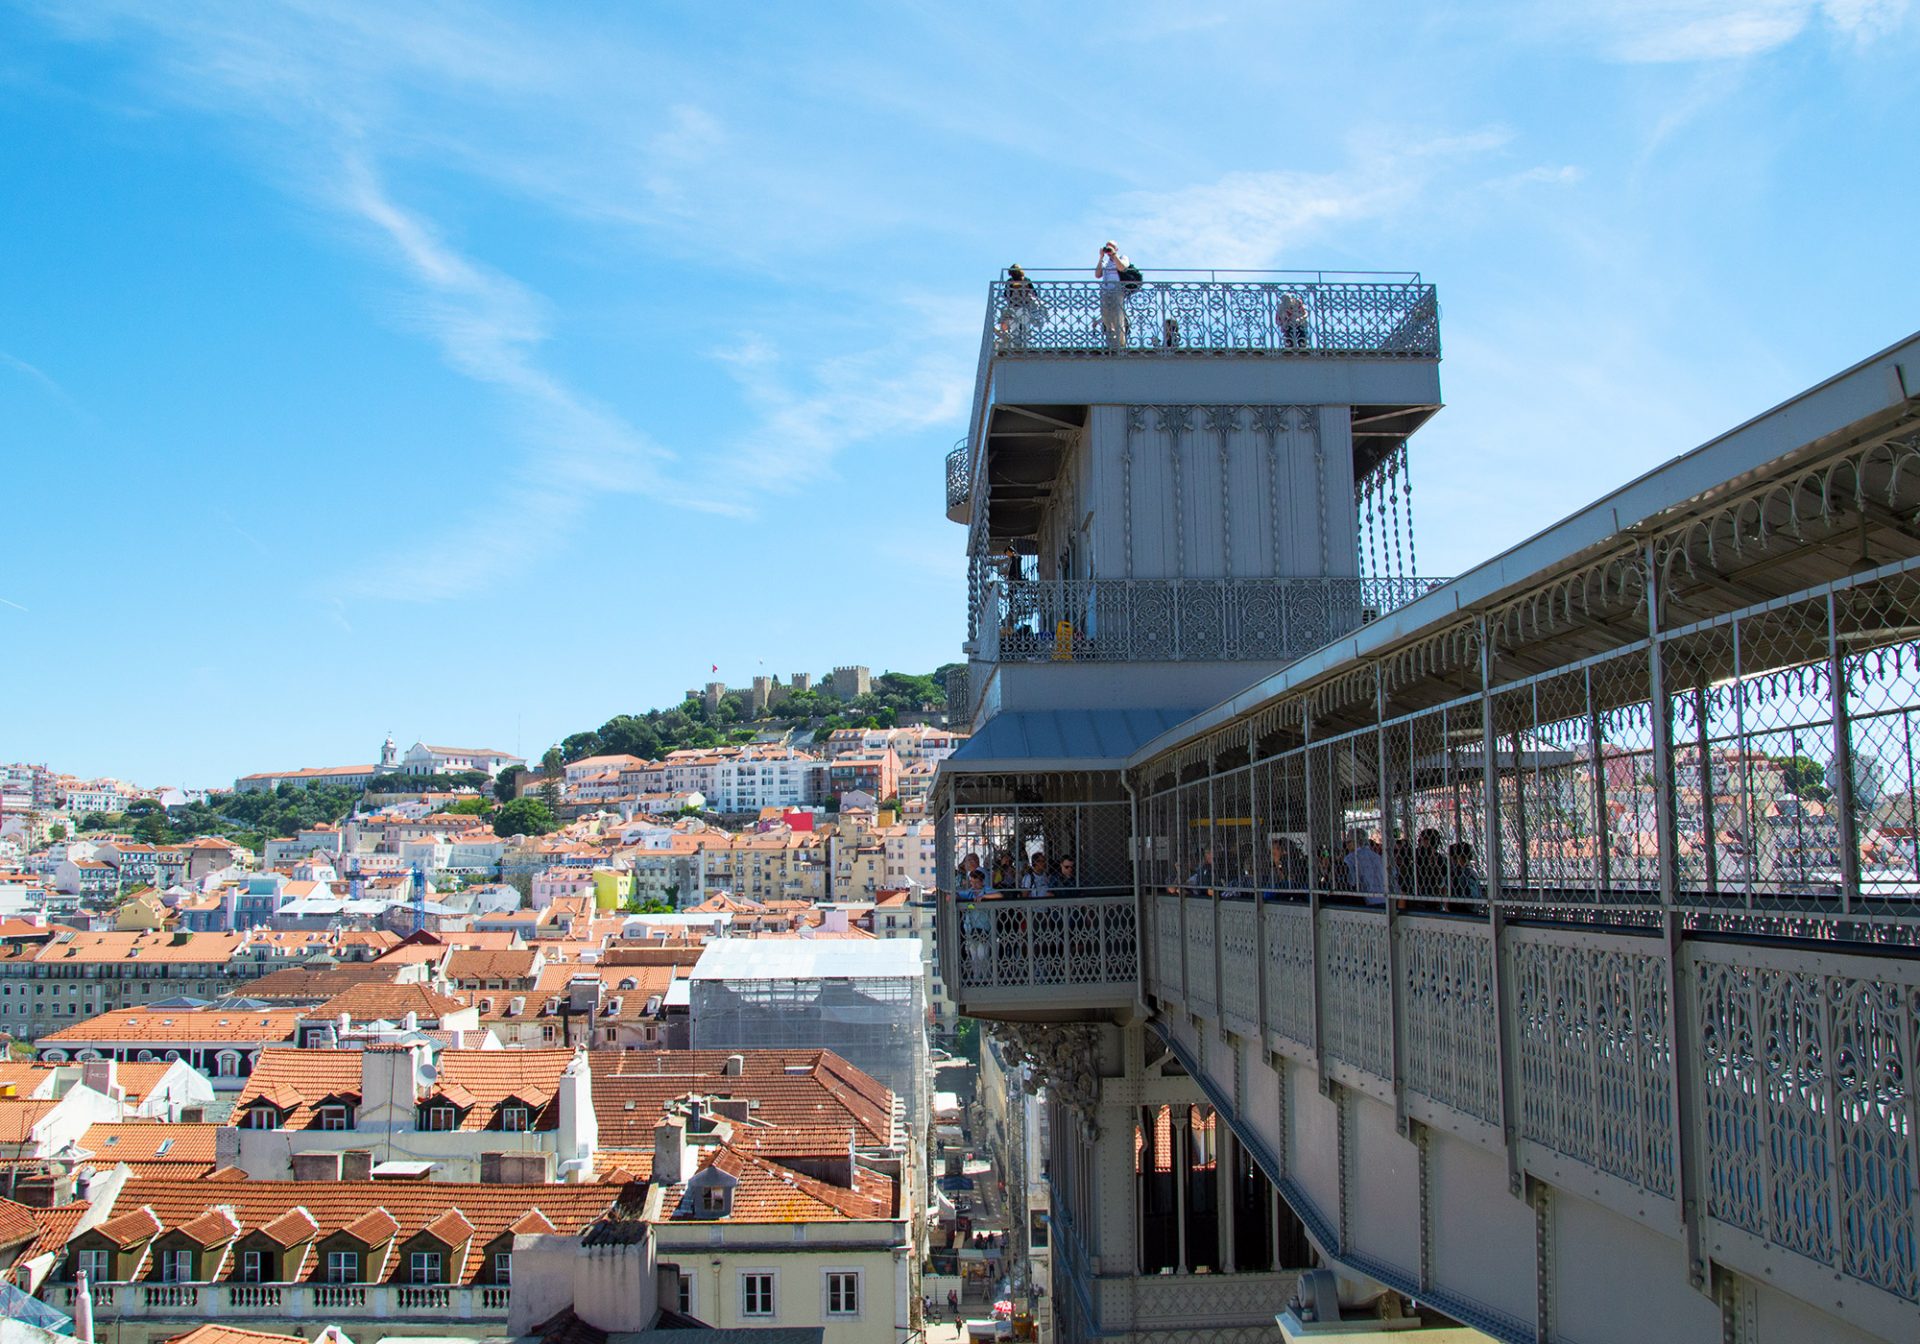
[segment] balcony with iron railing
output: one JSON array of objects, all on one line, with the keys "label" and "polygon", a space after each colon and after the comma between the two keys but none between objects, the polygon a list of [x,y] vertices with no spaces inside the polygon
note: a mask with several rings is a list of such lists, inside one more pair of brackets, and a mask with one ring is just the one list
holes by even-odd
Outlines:
[{"label": "balcony with iron railing", "polygon": [[1153,278],[1123,289],[1119,305],[1122,330],[1113,330],[1113,309],[1103,307],[1103,284],[1082,271],[1030,271],[1028,285],[1011,284],[1004,276],[990,285],[985,348],[994,356],[1119,355],[1133,357],[1268,355],[1290,358],[1377,358],[1438,360],[1440,351],[1437,292],[1416,273],[1154,271]]},{"label": "balcony with iron railing", "polygon": [[945,458],[946,498],[946,512],[950,520],[965,525],[971,521],[971,483],[972,461],[969,440],[963,437],[950,449]]},{"label": "balcony with iron railing", "polygon": [[1333,641],[1444,584],[1446,579],[1405,577],[1127,580],[1010,580],[994,574],[977,591],[973,622],[980,662],[1191,661],[1267,661],[1295,658]]},{"label": "balcony with iron railing", "polygon": [[1026,1020],[1074,1020],[1130,1009],[1139,995],[1139,943],[1134,896],[1130,888],[1054,890],[1043,896],[1029,897],[1018,892],[980,897],[940,893],[937,927],[949,995],[961,1012],[969,1016]]}]

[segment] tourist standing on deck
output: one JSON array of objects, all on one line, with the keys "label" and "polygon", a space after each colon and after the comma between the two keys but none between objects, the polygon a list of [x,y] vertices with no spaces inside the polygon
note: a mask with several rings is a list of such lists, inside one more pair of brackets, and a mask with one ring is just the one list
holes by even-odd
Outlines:
[{"label": "tourist standing on deck", "polygon": [[1125,304],[1127,291],[1122,272],[1130,268],[1129,259],[1119,252],[1116,243],[1110,240],[1101,249],[1094,273],[1099,282],[1100,320],[1109,350],[1116,352],[1124,348],[1127,337],[1128,322]]}]

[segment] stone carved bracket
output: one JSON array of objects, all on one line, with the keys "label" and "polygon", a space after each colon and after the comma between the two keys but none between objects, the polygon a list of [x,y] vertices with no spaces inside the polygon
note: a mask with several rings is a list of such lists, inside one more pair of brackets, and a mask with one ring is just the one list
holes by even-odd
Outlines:
[{"label": "stone carved bracket", "polygon": [[1029,1092],[1046,1088],[1049,1098],[1077,1118],[1088,1140],[1098,1139],[1097,1111],[1100,1098],[1100,1084],[1097,1065],[1101,1028],[1092,1024],[1033,1024],[995,1023],[991,1031],[1012,1064],[1025,1066],[1030,1070],[1026,1084]]}]

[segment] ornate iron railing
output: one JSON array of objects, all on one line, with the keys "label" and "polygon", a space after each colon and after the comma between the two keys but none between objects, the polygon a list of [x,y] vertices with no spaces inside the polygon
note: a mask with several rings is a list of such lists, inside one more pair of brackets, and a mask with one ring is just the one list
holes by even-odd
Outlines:
[{"label": "ornate iron railing", "polygon": [[1139,941],[1133,897],[1130,891],[1028,899],[1014,897],[950,901],[958,936],[957,998],[969,990],[1028,989],[1035,991],[1111,987],[1130,999],[1138,979]]},{"label": "ornate iron railing", "polygon": [[967,505],[970,499],[971,479],[971,458],[969,441],[963,437],[945,456],[946,507],[950,516]]},{"label": "ornate iron railing", "polygon": [[1438,578],[1332,578],[1145,580],[1005,580],[994,576],[980,586],[974,620],[985,661],[1189,661],[1266,660],[1296,657],[1340,637],[1447,582]]},{"label": "ornate iron railing", "polygon": [[1042,280],[1011,289],[1003,279],[990,285],[986,338],[995,355],[1115,354],[1172,356],[1229,353],[1316,357],[1440,358],[1438,307],[1434,286],[1416,280],[1343,281],[1308,278],[1299,280],[1205,280],[1149,281],[1121,294],[1118,309],[1105,307],[1101,283],[1095,280]]}]

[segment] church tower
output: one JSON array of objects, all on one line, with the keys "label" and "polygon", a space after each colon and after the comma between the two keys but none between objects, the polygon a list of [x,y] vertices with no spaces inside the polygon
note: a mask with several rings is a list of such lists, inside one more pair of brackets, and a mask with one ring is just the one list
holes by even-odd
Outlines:
[{"label": "church tower", "polygon": [[397,744],[389,731],[381,748],[380,761],[380,768],[383,773],[391,773],[397,769],[399,762]]}]

